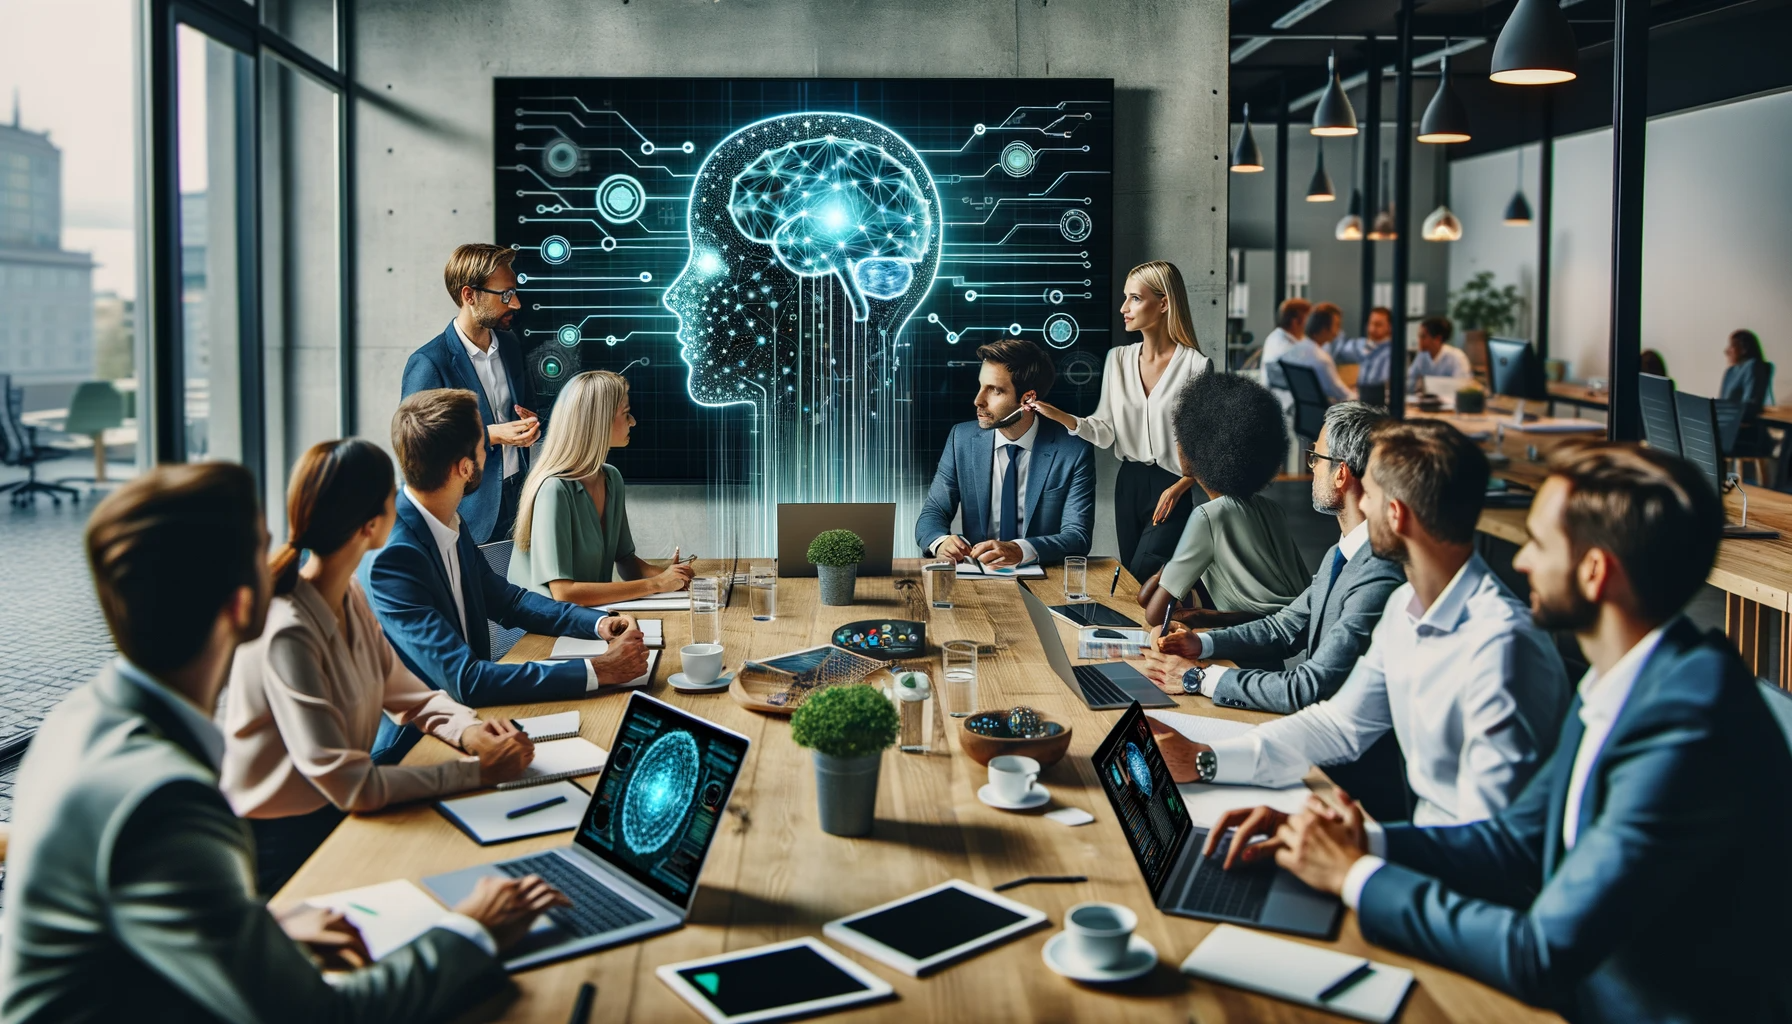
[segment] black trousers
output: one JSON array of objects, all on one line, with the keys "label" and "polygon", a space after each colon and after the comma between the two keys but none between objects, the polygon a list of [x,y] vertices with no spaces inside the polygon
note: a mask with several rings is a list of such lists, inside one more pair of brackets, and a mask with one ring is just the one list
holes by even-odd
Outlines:
[{"label": "black trousers", "polygon": [[526,470],[521,470],[502,481],[500,509],[491,534],[486,543],[511,539],[519,508],[521,488],[526,478]]},{"label": "black trousers", "polygon": [[1152,519],[1162,492],[1181,478],[1151,463],[1123,461],[1116,478],[1114,498],[1115,520],[1120,560],[1130,574],[1141,583],[1161,569],[1173,555],[1195,503],[1196,487],[1181,497],[1166,522],[1154,526]]},{"label": "black trousers", "polygon": [[344,818],[346,813],[327,803],[316,811],[293,817],[249,820],[256,847],[257,890],[264,898],[270,897],[287,882]]}]

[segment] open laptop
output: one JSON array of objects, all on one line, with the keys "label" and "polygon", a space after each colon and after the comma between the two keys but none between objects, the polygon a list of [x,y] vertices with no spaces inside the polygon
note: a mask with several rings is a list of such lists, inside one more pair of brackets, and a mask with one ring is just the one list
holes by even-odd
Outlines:
[{"label": "open laptop", "polygon": [[1317,938],[1331,938],[1341,917],[1342,901],[1307,886],[1294,875],[1268,862],[1226,870],[1222,867],[1227,845],[1223,842],[1212,859],[1201,855],[1209,830],[1195,827],[1165,764],[1142,707],[1135,703],[1119,720],[1094,753],[1093,765],[1159,910],[1181,916],[1234,923]]},{"label": "open laptop", "polygon": [[447,906],[453,906],[470,894],[480,878],[539,875],[572,899],[572,905],[544,914],[522,943],[507,952],[504,966],[514,971],[679,928],[688,916],[706,858],[749,747],[749,739],[639,692],[631,694],[601,775],[571,846],[425,878],[423,884]]},{"label": "open laptop", "polygon": [[1122,661],[1084,665],[1074,664],[1064,646],[1051,611],[1040,598],[1034,595],[1023,581],[1018,584],[1029,615],[1051,668],[1072,692],[1078,694],[1091,709],[1104,710],[1128,707],[1136,702],[1151,707],[1176,707],[1176,702],[1136,669]]},{"label": "open laptop", "polygon": [[809,562],[807,554],[810,543],[819,533],[834,529],[849,529],[864,541],[866,552],[858,568],[858,575],[872,577],[891,575],[894,540],[895,503],[779,503],[778,508],[778,573],[781,578],[816,577],[816,567]]}]

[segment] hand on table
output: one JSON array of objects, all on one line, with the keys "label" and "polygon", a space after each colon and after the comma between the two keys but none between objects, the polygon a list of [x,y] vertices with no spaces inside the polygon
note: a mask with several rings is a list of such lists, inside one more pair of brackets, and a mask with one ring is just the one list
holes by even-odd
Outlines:
[{"label": "hand on table", "polygon": [[1364,813],[1360,805],[1338,789],[1339,806],[1328,804],[1317,796],[1309,797],[1306,809],[1290,818],[1278,828],[1275,841],[1280,843],[1275,855],[1276,863],[1316,889],[1335,895],[1341,895],[1345,879],[1351,867],[1368,852]]},{"label": "hand on table", "polygon": [[598,638],[607,641],[615,640],[632,629],[638,629],[637,619],[631,614],[620,612],[614,612],[606,615],[599,620],[597,628]]},{"label": "hand on table", "polygon": [[1017,565],[1024,560],[1025,555],[1019,544],[1013,541],[987,540],[976,544],[970,551],[970,555],[986,566],[997,567],[1008,567]]},{"label": "hand on table", "polygon": [[1190,629],[1187,625],[1174,619],[1167,619],[1164,623],[1159,635],[1153,638],[1152,646],[1154,651],[1168,655],[1173,655],[1192,660],[1198,660],[1203,646],[1198,632]]},{"label": "hand on table", "polygon": [[542,913],[557,906],[570,906],[570,900],[538,876],[530,875],[520,878],[481,877],[473,892],[455,907],[454,911],[476,921],[490,933],[501,951],[513,946],[525,936],[536,918]]},{"label": "hand on table", "polygon": [[595,671],[600,685],[616,685],[630,682],[646,672],[648,653],[641,633],[631,620],[625,632],[615,638],[609,638],[609,647],[604,654],[589,659],[589,663]]},{"label": "hand on table", "polygon": [[1175,729],[1154,719],[1148,719],[1154,737],[1173,780],[1178,783],[1198,782],[1197,754],[1211,750],[1209,746],[1190,740]]},{"label": "hand on table", "polygon": [[462,749],[478,757],[480,766],[480,786],[485,787],[494,786],[520,777],[533,759],[534,743],[523,730],[519,729],[508,719],[489,719],[465,730],[460,737]]},{"label": "hand on table", "polygon": [[1163,691],[1173,694],[1183,694],[1182,681],[1185,673],[1201,664],[1197,661],[1177,654],[1165,653],[1147,648],[1144,652],[1144,674]]},{"label": "hand on table", "polygon": [[955,563],[969,559],[972,555],[973,548],[965,538],[957,535],[947,535],[939,544],[936,554],[937,558]]},{"label": "hand on table", "polygon": [[687,589],[694,575],[694,567],[689,563],[681,563],[676,560],[652,579],[658,593],[668,593],[679,592]]},{"label": "hand on table", "polygon": [[356,970],[372,964],[373,959],[356,927],[342,914],[332,909],[303,904],[277,915],[278,922],[289,938],[306,946],[323,964],[326,970]]}]

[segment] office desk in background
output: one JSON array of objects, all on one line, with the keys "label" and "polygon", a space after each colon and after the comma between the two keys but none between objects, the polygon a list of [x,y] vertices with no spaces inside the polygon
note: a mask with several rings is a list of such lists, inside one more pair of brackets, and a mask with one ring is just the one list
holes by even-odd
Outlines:
[{"label": "office desk in background", "polygon": [[[888,751],[883,762],[874,835],[854,840],[820,832],[811,755],[791,742],[787,720],[747,712],[726,695],[676,694],[664,682],[690,632],[686,616],[665,616],[666,656],[648,693],[750,736],[753,747],[704,872],[689,924],[678,931],[514,975],[517,995],[470,1018],[562,1023],[582,981],[598,986],[595,1021],[694,1021],[701,1019],[652,974],[658,965],[819,933],[824,922],[955,877],[986,887],[1026,875],[1087,874],[1087,884],[1023,886],[1006,894],[1047,912],[1051,925],[924,979],[909,978],[849,950],[843,952],[895,986],[899,1000],[837,1015],[842,1021],[1015,1021],[1320,1022],[1339,1018],[1181,975],[1176,967],[1215,925],[1154,912],[1151,898],[1092,770],[1090,756],[1119,713],[1090,711],[1050,672],[1014,584],[964,581],[953,591],[957,609],[934,612],[927,629],[935,652],[940,640],[963,637],[995,644],[998,653],[979,660],[980,703],[988,708],[1027,704],[1076,730],[1069,756],[1040,776],[1056,807],[1079,806],[1096,816],[1093,824],[1069,829],[1038,815],[995,811],[975,799],[987,772],[957,749],[957,720],[947,720],[946,751],[917,755]],[[570,832],[480,849],[426,804],[347,819],[278,895],[275,904],[399,877],[411,879],[567,844]],[[1086,900],[1114,900],[1139,912],[1141,934],[1157,946],[1161,964],[1145,979],[1106,989],[1078,985],[1046,969],[1040,952],[1071,906]],[[722,616],[727,666],[826,641],[834,626],[857,619],[903,615],[907,607],[890,578],[860,578],[853,607],[820,607],[814,580],[781,580],[778,620],[755,624],[742,596]],[[1420,980],[1399,1019],[1408,1024],[1556,1021],[1466,977],[1367,945],[1347,912],[1338,940],[1323,945],[1413,969]],[[613,694],[571,703],[481,709],[483,718],[580,710],[583,737],[608,748],[626,698]],[[1257,722],[1272,716],[1215,707],[1204,697],[1181,697],[1184,711]],[[435,763],[456,755],[446,745],[426,736],[405,763]],[[552,639],[529,635],[505,660],[545,657]],[[1136,617],[1136,583],[1127,576],[1116,598],[1097,598]],[[1056,602],[1061,574],[1054,568],[1036,592]],[[896,571],[917,578],[920,560],[905,560]],[[1060,635],[1074,652],[1075,629],[1060,624]],[[937,673],[937,658],[911,664]],[[1112,570],[1092,564],[1092,578]]]}]

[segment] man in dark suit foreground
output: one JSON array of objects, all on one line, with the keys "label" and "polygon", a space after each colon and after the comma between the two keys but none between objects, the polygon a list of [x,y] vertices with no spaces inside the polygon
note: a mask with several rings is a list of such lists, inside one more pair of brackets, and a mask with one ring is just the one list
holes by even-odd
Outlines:
[{"label": "man in dark suit foreground", "polygon": [[[94,680],[71,694],[42,724],[18,777],[0,954],[0,1020],[13,1024],[153,1018],[158,1021],[304,1022],[328,1020],[435,1021],[453,1018],[506,984],[496,952],[522,938],[535,917],[564,898],[538,878],[490,879],[422,936],[373,965],[355,928],[335,913],[301,907],[278,918],[255,896],[254,845],[217,786],[223,738],[210,719],[237,645],[261,633],[271,594],[264,531],[252,476],[238,465],[208,463],[157,468],[117,489],[92,514],[85,537],[98,600],[121,656]],[[318,967],[361,967],[327,983]]]},{"label": "man in dark suit foreground", "polygon": [[[1724,637],[1702,636],[1680,613],[1710,572],[1725,515],[1720,501],[1693,466],[1663,453],[1601,443],[1560,448],[1526,522],[1531,537],[1514,564],[1530,578],[1533,615],[1542,627],[1574,630],[1590,663],[1553,756],[1511,805],[1487,821],[1455,827],[1378,826],[1346,798],[1338,809],[1315,800],[1293,819],[1256,811],[1241,832],[1275,831],[1244,859],[1266,856],[1356,909],[1366,939],[1420,956],[1581,1022],[1792,1020],[1792,880],[1781,863],[1792,842],[1792,754],[1748,671]],[[1214,837],[1241,818],[1233,815],[1213,828]]]}]

